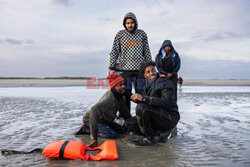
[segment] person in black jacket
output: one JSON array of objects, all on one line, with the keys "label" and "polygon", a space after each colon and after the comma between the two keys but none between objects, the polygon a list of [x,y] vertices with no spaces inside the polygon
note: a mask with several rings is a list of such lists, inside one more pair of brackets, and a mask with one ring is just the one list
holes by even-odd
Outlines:
[{"label": "person in black jacket", "polygon": [[146,139],[133,141],[134,145],[153,145],[156,143],[155,136],[155,131],[158,130],[164,131],[168,131],[174,128],[177,124],[180,118],[176,101],[174,99],[174,88],[172,82],[166,77],[159,77],[155,69],[155,62],[142,62],[140,71],[144,76],[146,80],[145,80],[142,91],[131,96],[131,100],[138,103],[136,107],[136,116],[138,124],[142,134],[147,137]]},{"label": "person in black jacket", "polygon": [[157,54],[155,59],[156,63],[156,66],[158,71],[162,77],[168,77],[173,83],[175,91],[174,90],[175,95],[175,99],[177,102],[177,88],[178,74],[177,74],[180,68],[181,62],[179,55],[175,50],[170,40],[165,40],[162,45],[160,49],[158,54]]}]

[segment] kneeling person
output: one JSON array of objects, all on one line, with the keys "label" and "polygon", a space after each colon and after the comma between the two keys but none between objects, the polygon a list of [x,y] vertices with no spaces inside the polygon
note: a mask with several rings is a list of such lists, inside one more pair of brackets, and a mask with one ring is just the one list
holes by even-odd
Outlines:
[{"label": "kneeling person", "polygon": [[117,112],[119,111],[120,115],[119,116],[124,118],[126,120],[131,117],[131,115],[125,103],[125,99],[124,95],[125,91],[125,84],[124,80],[120,75],[116,74],[112,75],[111,75],[107,78],[109,81],[110,87],[111,89],[107,91],[99,101],[84,115],[83,119],[84,123],[84,127],[80,130],[78,134],[82,132],[83,133],[90,133],[90,136],[91,142],[90,146],[96,146],[97,144],[97,136],[105,138],[115,138],[117,137],[117,133],[121,133],[125,132],[125,127],[120,125],[120,124],[113,122],[115,120]]},{"label": "kneeling person", "polygon": [[174,128],[177,124],[180,118],[179,112],[178,111],[178,107],[175,100],[174,89],[172,82],[166,77],[159,77],[159,74],[155,71],[155,62],[142,62],[140,71],[144,76],[146,80],[145,80],[141,94],[137,93],[131,96],[131,100],[138,103],[136,107],[136,116],[138,124],[143,135],[147,136],[147,140],[138,140],[133,142],[134,144],[139,145],[152,145],[156,143],[155,137],[155,131],[159,130],[164,131],[168,131]]}]

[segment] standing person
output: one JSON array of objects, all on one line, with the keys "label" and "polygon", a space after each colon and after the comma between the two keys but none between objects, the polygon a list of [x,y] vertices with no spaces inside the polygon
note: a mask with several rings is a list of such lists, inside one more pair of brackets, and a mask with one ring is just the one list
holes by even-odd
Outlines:
[{"label": "standing person", "polygon": [[[155,62],[143,62],[141,66],[141,72],[146,79],[143,90],[141,94],[137,93],[131,96],[131,100],[138,103],[136,107],[136,116],[138,124],[142,134],[147,137],[145,140],[137,140],[133,141],[134,144],[142,146],[145,145],[153,145],[156,143],[155,134],[156,131],[160,130],[165,132],[175,128],[180,118],[176,101],[174,99],[174,88],[172,82],[166,77],[159,77],[155,69]],[[165,138],[169,135],[161,137],[159,142],[166,142],[167,138]]]},{"label": "standing person", "polygon": [[157,69],[161,76],[164,76],[169,78],[173,83],[175,91],[174,93],[175,95],[175,99],[177,102],[177,84],[178,72],[180,68],[181,64],[181,61],[179,55],[175,50],[170,40],[165,40],[162,45],[159,51],[159,52],[156,56],[155,60]]},{"label": "standing person", "polygon": [[138,92],[140,88],[137,87],[137,80],[142,77],[139,72],[140,65],[143,60],[150,61],[152,60],[148,42],[147,34],[142,30],[138,28],[138,23],[135,14],[130,12],[125,15],[123,21],[123,25],[125,28],[124,30],[120,30],[116,35],[114,41],[111,53],[110,54],[110,67],[109,65],[110,72],[109,74],[111,75],[115,73],[115,71],[120,71],[121,73],[120,75],[125,79],[126,85],[126,90],[128,95],[126,101],[128,107],[130,110],[130,97],[132,90],[132,82],[135,88],[135,92]]},{"label": "standing person", "polygon": [[126,105],[125,100],[124,94],[125,92],[125,82],[123,78],[117,74],[113,74],[115,75],[109,75],[107,79],[109,80],[110,87],[111,89],[107,91],[99,101],[93,106],[91,108],[84,116],[83,119],[84,124],[82,127],[76,134],[90,134],[91,143],[90,146],[97,146],[98,142],[97,141],[97,136],[105,138],[115,138],[117,137],[117,133],[121,133],[125,132],[125,127],[120,125],[119,124],[114,122],[116,115],[117,112],[119,111],[121,117],[122,117],[126,120],[131,117],[129,110]]},{"label": "standing person", "polygon": [[181,76],[179,77],[178,78],[179,89],[181,89],[183,81],[182,77]]}]

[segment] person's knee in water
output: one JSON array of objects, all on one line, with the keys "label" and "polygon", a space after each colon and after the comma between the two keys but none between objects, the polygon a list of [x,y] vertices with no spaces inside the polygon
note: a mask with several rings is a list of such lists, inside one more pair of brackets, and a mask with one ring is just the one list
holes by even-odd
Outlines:
[{"label": "person's knee in water", "polygon": [[137,103],[136,112],[137,121],[143,135],[147,137],[146,139],[132,142],[137,145],[154,145],[155,141],[154,130],[169,130],[179,122],[180,116],[178,111],[178,107],[175,100],[174,89],[172,82],[166,77],[162,78],[159,76],[155,69],[155,62],[143,62],[141,65],[141,71],[144,76],[146,80],[144,89],[142,90],[141,94],[137,93],[131,96],[131,100]]},{"label": "person's knee in water", "polygon": [[97,140],[97,136],[108,138],[115,138],[117,137],[117,133],[120,133],[125,130],[117,125],[114,125],[114,121],[117,113],[119,110],[120,116],[126,120],[131,117],[129,110],[126,105],[125,100],[124,94],[125,92],[125,84],[124,80],[120,75],[116,74],[112,75],[109,75],[107,79],[109,80],[109,84],[111,89],[107,91],[97,103],[93,106],[91,108],[84,116],[83,118],[84,122],[88,122],[89,126],[89,130],[91,143],[90,146],[95,146],[98,144]]}]

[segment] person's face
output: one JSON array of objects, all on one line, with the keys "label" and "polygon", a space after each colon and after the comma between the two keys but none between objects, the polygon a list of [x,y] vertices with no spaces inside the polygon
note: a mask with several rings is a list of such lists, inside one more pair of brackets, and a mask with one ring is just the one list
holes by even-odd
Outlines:
[{"label": "person's face", "polygon": [[127,20],[126,18],[125,25],[127,30],[131,32],[134,30],[135,26],[135,21],[132,19],[128,18]]},{"label": "person's face", "polygon": [[151,66],[146,67],[145,71],[144,72],[144,77],[150,82],[154,81],[156,79],[157,75],[157,73],[154,66],[151,65]]},{"label": "person's face", "polygon": [[165,52],[168,53],[171,51],[171,46],[165,46],[164,49]]},{"label": "person's face", "polygon": [[118,83],[115,87],[116,92],[120,94],[124,94],[125,92],[125,81],[122,81]]}]

